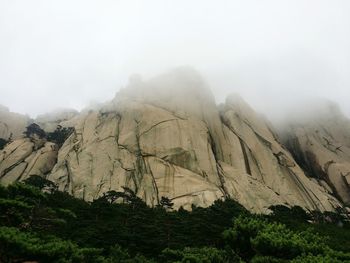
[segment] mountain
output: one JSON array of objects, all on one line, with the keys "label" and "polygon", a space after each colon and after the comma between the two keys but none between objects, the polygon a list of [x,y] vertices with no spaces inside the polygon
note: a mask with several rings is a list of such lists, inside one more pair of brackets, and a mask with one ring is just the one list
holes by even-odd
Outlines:
[{"label": "mountain", "polygon": [[40,115],[35,119],[35,123],[36,123],[43,129],[47,132],[51,132],[55,130],[57,127],[57,125],[59,125],[65,121],[67,121],[71,119],[77,115],[78,113],[76,110],[72,109],[58,109],[52,112]]},{"label": "mountain", "polygon": [[[32,175],[40,175],[58,184],[59,188],[87,201],[93,200],[111,190],[121,191],[123,187],[128,187],[151,206],[157,205],[163,196],[170,198],[177,208],[182,207],[190,210],[192,205],[207,207],[219,198],[229,197],[235,199],[251,211],[267,213],[270,206],[280,204],[289,206],[297,205],[309,210],[332,211],[347,204],[348,184],[340,183],[339,172],[343,175],[342,180],[349,180],[347,169],[349,165],[346,131],[342,132],[342,126],[332,128],[334,151],[344,151],[339,160],[322,150],[312,151],[321,165],[332,160],[337,163],[328,163],[327,175],[313,173],[315,158],[310,160],[300,156],[309,155],[309,150],[301,140],[297,147],[293,147],[296,135],[294,128],[280,134],[284,145],[279,140],[271,125],[251,108],[237,95],[229,96],[223,105],[217,106],[209,88],[198,73],[188,68],[179,68],[145,82],[138,76],[132,77],[128,86],[117,93],[114,99],[97,109],[89,109],[62,119],[56,117],[57,123],[49,118],[51,125],[46,125],[42,119],[39,125],[46,130],[46,136],[39,126],[32,125],[26,136],[16,139],[5,147],[0,156],[0,183],[6,184],[19,180],[23,180]],[[61,127],[74,127],[62,145],[55,139],[62,129]],[[52,123],[59,124],[61,130],[53,134]],[[309,128],[308,132],[315,138],[319,138],[316,131]]]},{"label": "mountain", "polygon": [[23,132],[24,131],[26,126],[30,123],[30,118],[27,116],[16,113],[10,112],[9,109],[1,105],[0,106],[0,139],[7,140],[11,137],[16,138],[20,136]]},{"label": "mountain", "polygon": [[[311,104],[316,105],[310,109],[303,112],[303,118],[291,116],[284,128],[279,131],[281,139],[308,176],[322,185],[330,192],[345,204],[350,206],[350,120],[345,117],[335,103],[328,101],[321,100]],[[307,110],[307,107],[302,108]]]}]

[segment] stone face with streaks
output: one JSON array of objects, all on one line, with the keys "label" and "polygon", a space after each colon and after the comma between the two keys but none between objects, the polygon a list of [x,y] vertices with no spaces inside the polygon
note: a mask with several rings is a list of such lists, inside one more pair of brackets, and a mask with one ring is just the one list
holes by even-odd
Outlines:
[{"label": "stone face with streaks", "polygon": [[[326,181],[324,186],[307,177],[290,153],[281,145],[265,120],[254,112],[239,96],[230,96],[224,105],[217,107],[210,90],[199,75],[191,69],[181,68],[145,82],[138,77],[132,77],[129,86],[119,92],[112,101],[103,105],[100,109],[85,111],[65,121],[65,126],[76,128],[57,153],[57,162],[54,167],[50,166],[42,173],[48,179],[57,183],[60,189],[86,200],[93,200],[109,190],[121,191],[124,186],[133,190],[150,205],[157,205],[162,196],[172,199],[176,208],[183,207],[190,210],[191,205],[208,206],[218,199],[228,197],[235,199],[249,209],[258,212],[268,212],[268,207],[276,204],[298,205],[307,209],[330,210],[342,205],[329,191],[330,187]],[[14,141],[3,150],[7,152],[18,147],[13,156],[0,159],[0,180],[11,182],[34,173],[21,171],[27,169],[25,160],[34,154],[47,158],[41,150],[48,149],[50,143],[46,141],[43,147],[33,151],[31,140]],[[34,171],[42,170],[42,166],[37,166]],[[1,167],[12,167],[10,170]]]},{"label": "stone face with streaks", "polygon": [[350,205],[350,120],[343,115],[337,105],[331,102],[323,101],[318,101],[317,106],[311,107],[310,111],[303,112],[304,119],[296,118],[291,118],[281,132],[281,137],[298,162],[304,169],[306,173],[321,185],[327,185],[328,190],[340,199],[344,204]]},{"label": "stone face with streaks", "polygon": [[44,176],[50,172],[56,163],[57,159],[57,147],[54,143],[46,142],[41,142],[39,145],[34,141],[29,138],[22,138],[16,140],[7,146],[0,154],[0,183],[6,185],[15,181],[27,179],[29,176],[34,175]]}]

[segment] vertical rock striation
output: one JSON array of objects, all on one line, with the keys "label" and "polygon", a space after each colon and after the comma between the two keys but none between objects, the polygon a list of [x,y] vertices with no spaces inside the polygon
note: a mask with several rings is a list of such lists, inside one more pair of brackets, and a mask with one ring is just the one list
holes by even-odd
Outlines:
[{"label": "vertical rock striation", "polygon": [[311,109],[303,112],[304,119],[296,118],[291,118],[280,132],[282,140],[309,177],[323,186],[346,205],[350,205],[350,120],[345,117],[341,112],[338,106],[333,103],[325,101],[318,101]]},{"label": "vertical rock striation", "polygon": [[[75,130],[58,151],[56,164],[47,168],[42,174],[58,184],[59,188],[85,200],[93,200],[109,190],[121,190],[125,186],[133,190],[150,205],[157,205],[162,196],[170,198],[177,208],[181,206],[190,210],[191,205],[208,206],[219,198],[230,197],[236,200],[252,211],[267,212],[269,206],[278,204],[298,205],[311,210],[332,210],[341,205],[328,189],[307,177],[293,157],[278,141],[266,122],[237,96],[230,96],[224,105],[218,108],[210,90],[197,73],[187,68],[181,68],[145,82],[138,77],[132,77],[129,86],[119,92],[113,100],[97,110],[85,111],[64,122],[66,126],[72,126]],[[28,139],[23,139],[7,146],[4,150],[8,152],[16,148],[15,144],[23,145],[15,156],[3,158],[0,162],[0,172],[1,181],[6,182],[21,180],[26,159],[47,145],[33,152],[32,145]],[[33,174],[27,171],[26,175]]]}]

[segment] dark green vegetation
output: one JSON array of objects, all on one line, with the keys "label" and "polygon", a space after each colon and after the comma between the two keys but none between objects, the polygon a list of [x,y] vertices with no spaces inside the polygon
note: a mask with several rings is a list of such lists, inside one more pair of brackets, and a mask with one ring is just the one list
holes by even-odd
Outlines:
[{"label": "dark green vegetation", "polygon": [[59,124],[56,129],[52,132],[50,132],[46,133],[40,126],[35,123],[33,123],[26,127],[26,129],[24,133],[25,137],[29,138],[34,135],[37,135],[40,139],[46,138],[48,142],[49,141],[57,144],[59,148],[60,148],[69,136],[74,132],[74,128],[70,127],[63,127]]},{"label": "dark green vegetation", "polygon": [[59,147],[60,148],[69,136],[74,132],[74,128],[70,127],[63,127],[59,125],[58,125],[55,131],[48,133],[47,134],[47,140],[52,142],[56,143]]},{"label": "dark green vegetation", "polygon": [[8,141],[2,138],[0,138],[0,150],[2,150],[8,142]]},{"label": "dark green vegetation", "polygon": [[[100,198],[90,203],[81,200],[59,191],[53,183],[34,175],[24,183],[17,183],[6,187],[0,187],[0,262],[20,262],[27,261],[50,262],[185,262],[189,263],[256,262],[350,262],[350,225],[339,214],[331,213],[305,213],[301,208],[272,207],[274,212],[271,216],[254,215],[232,200],[218,201],[208,208],[193,207],[192,213],[184,210],[173,211],[171,200],[164,197],[158,207],[150,208],[129,189],[125,187],[123,192],[110,191]],[[311,225],[308,220],[315,221]]]},{"label": "dark green vegetation", "polygon": [[25,131],[23,133],[25,136],[26,137],[28,138],[35,134],[40,138],[45,138],[46,136],[46,134],[44,130],[40,128],[40,126],[35,123],[33,123],[28,126],[27,126]]}]

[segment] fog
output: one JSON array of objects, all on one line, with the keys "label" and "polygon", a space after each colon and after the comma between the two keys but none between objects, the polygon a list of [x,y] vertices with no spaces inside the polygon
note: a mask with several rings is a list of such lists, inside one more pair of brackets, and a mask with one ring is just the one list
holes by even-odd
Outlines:
[{"label": "fog", "polygon": [[117,91],[127,84],[129,76],[135,73],[141,74],[146,79],[178,66],[189,65],[199,71],[211,87],[218,103],[222,102],[228,93],[238,93],[256,109],[272,118],[280,118],[293,107],[298,107],[300,102],[315,96],[323,97],[337,102],[345,113],[350,116],[350,8],[350,1],[325,0],[265,0],[218,1],[200,0],[140,0],[108,1],[70,0],[52,1],[0,0],[0,104],[7,106],[11,111],[29,114],[33,117],[57,108],[74,108],[79,110],[91,103],[112,99]]}]

